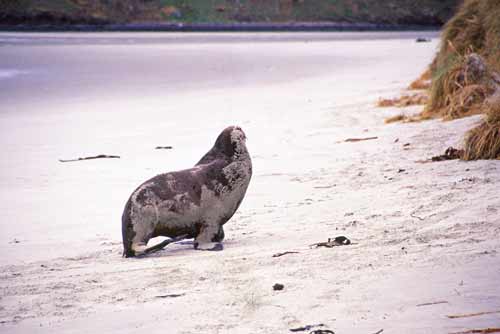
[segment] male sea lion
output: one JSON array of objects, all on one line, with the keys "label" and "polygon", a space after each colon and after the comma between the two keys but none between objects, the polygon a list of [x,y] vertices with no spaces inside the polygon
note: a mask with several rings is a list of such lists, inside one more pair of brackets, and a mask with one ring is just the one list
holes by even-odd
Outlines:
[{"label": "male sea lion", "polygon": [[230,126],[223,130],[212,147],[193,168],[158,175],[140,185],[131,195],[126,204],[122,217],[122,233],[124,250],[123,255],[129,257],[145,254],[164,247],[169,241],[148,248],[147,243],[152,237],[165,236],[177,240],[181,238],[195,238],[194,248],[205,250],[221,250],[224,236],[223,225],[231,218],[242,202],[251,178],[252,170],[251,159],[246,147],[246,135],[240,127]]}]

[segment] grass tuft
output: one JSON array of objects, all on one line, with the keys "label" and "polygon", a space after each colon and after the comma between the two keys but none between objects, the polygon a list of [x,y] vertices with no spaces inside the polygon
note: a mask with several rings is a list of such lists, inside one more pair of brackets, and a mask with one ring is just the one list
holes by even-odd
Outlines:
[{"label": "grass tuft", "polygon": [[410,95],[404,95],[400,97],[391,99],[380,99],[377,103],[377,107],[406,107],[416,105],[423,105],[427,103],[428,99],[427,95],[424,93],[417,93]]},{"label": "grass tuft", "polygon": [[466,135],[463,159],[466,160],[489,159],[500,159],[500,102],[498,98],[495,102],[486,103],[483,108],[486,113],[486,119],[481,125],[469,131],[467,135]]},{"label": "grass tuft", "polygon": [[430,69],[428,69],[417,79],[415,80],[409,85],[408,90],[426,90],[430,88],[431,84],[431,73]]},{"label": "grass tuft", "polygon": [[443,29],[441,47],[435,59],[430,67],[432,78],[432,84],[430,88],[430,100],[423,113],[424,117],[442,117],[450,119],[466,116],[479,112],[481,108],[482,101],[494,92],[496,88],[492,83],[491,77],[496,72],[500,72],[500,0],[466,0],[455,15],[446,24]]}]

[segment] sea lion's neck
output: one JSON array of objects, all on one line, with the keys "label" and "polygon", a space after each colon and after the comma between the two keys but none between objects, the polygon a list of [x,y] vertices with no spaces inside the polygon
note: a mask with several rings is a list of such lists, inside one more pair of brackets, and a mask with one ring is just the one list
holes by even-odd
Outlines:
[{"label": "sea lion's neck", "polygon": [[245,161],[250,160],[250,156],[245,146],[240,146],[234,153],[232,157],[232,160],[237,161]]}]

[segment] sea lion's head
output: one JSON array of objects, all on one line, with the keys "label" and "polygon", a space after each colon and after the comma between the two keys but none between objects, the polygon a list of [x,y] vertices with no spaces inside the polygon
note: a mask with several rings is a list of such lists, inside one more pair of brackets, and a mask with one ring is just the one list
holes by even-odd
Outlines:
[{"label": "sea lion's head", "polygon": [[248,154],[246,147],[246,136],[242,129],[238,126],[229,126],[223,130],[216,140],[214,147],[228,157],[235,157],[239,156],[243,154]]}]

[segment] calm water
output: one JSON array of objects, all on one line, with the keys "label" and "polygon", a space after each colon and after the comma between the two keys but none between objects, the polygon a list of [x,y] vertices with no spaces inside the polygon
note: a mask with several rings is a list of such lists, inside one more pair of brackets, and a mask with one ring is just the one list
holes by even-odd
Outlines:
[{"label": "calm water", "polygon": [[[26,33],[0,33],[0,113],[35,109],[43,110],[47,104],[52,111],[59,105],[69,103],[65,111],[75,103],[97,99],[115,99],[176,94],[216,87],[228,87],[283,82],[321,75],[327,70],[333,71],[363,63],[369,64],[370,59],[362,49],[346,54],[338,48],[343,40],[346,50],[352,43],[365,41],[412,40],[418,36],[435,37],[437,33],[427,32],[381,32],[352,33],[337,33],[166,33],[55,33],[32,34]],[[325,48],[319,49],[314,45],[331,44],[331,49]]]}]

